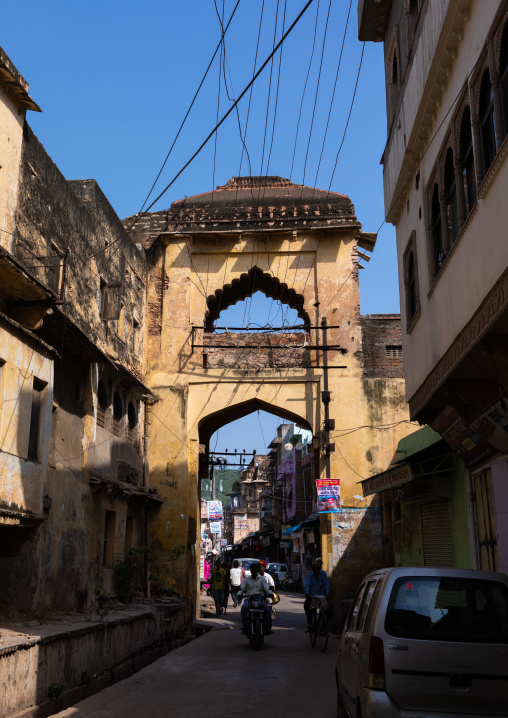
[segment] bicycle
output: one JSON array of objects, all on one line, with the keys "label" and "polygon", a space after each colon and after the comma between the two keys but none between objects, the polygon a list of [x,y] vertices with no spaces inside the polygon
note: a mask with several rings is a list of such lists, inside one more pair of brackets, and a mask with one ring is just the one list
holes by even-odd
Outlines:
[{"label": "bicycle", "polygon": [[325,596],[313,596],[310,609],[311,613],[311,621],[309,625],[309,635],[312,647],[317,646],[320,652],[324,653],[327,649],[329,633],[328,626],[328,622],[326,614],[327,608],[327,601]]}]

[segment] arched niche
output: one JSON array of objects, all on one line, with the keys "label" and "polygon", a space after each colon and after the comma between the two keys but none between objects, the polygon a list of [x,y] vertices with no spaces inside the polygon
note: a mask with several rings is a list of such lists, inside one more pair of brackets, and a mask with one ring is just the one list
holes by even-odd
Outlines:
[{"label": "arched niche", "polygon": [[281,282],[278,278],[264,272],[257,267],[253,267],[248,272],[243,274],[207,298],[207,306],[204,323],[205,331],[214,332],[214,324],[218,319],[221,311],[251,296],[257,291],[263,292],[266,296],[280,301],[298,312],[298,316],[304,323],[302,328],[307,330],[310,326],[310,318],[304,308],[304,297],[297,293],[286,284]]}]

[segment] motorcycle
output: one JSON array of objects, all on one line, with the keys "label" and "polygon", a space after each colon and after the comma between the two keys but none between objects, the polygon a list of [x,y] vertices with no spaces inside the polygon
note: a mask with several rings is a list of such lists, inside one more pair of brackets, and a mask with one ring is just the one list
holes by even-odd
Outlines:
[{"label": "motorcycle", "polygon": [[264,642],[264,636],[265,634],[263,622],[265,603],[265,598],[260,594],[254,594],[249,597],[249,602],[247,618],[247,636],[249,639],[251,645],[257,652]]},{"label": "motorcycle", "polygon": [[282,580],[281,584],[281,588],[285,590],[292,590],[293,586],[293,580],[292,576],[290,572],[287,572],[284,579]]}]

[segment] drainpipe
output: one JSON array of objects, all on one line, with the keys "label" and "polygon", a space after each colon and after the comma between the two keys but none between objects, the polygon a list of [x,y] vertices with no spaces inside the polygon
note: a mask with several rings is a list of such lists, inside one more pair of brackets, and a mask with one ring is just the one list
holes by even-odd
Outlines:
[{"label": "drainpipe", "polygon": [[479,567],[476,513],[475,508],[476,500],[472,475],[470,469],[466,468],[465,472],[466,482],[467,509],[469,541],[471,562],[471,569],[479,569]]},{"label": "drainpipe", "polygon": [[[149,460],[148,462],[151,423],[151,412],[152,406],[159,400],[155,397],[150,395],[144,395],[141,397],[144,401],[145,409],[144,432],[143,478],[143,488],[148,489],[149,485]],[[145,593],[147,599],[150,599],[150,565],[147,558],[145,561],[144,573]],[[148,501],[145,505],[144,540],[145,547],[149,545],[149,510]]]}]

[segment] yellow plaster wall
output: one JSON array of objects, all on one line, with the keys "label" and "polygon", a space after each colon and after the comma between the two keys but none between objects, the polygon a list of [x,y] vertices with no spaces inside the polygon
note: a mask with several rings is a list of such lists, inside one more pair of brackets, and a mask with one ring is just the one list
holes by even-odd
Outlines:
[{"label": "yellow plaster wall", "polygon": [[[408,431],[404,423],[388,431],[359,427],[408,419],[403,380],[366,380],[362,378],[359,296],[356,261],[356,229],[257,235],[215,237],[165,236],[166,250],[152,262],[152,278],[168,277],[161,307],[161,334],[151,336],[148,357],[149,384],[160,399],[154,408],[150,452],[150,482],[166,500],[151,526],[151,540],[168,587],[186,596],[193,596],[197,573],[189,544],[186,549],[186,560],[171,561],[170,550],[176,544],[187,544],[187,518],[199,516],[198,447],[202,423],[211,417],[224,424],[231,422],[231,413],[246,403],[308,425],[315,435],[324,427],[324,409],[319,397],[323,387],[323,369],[263,369],[259,370],[203,369],[201,349],[192,350],[191,325],[203,326],[208,298],[255,266],[275,277],[305,298],[305,309],[315,327],[325,316],[329,326],[327,341],[348,351],[344,354],[337,350],[328,351],[328,364],[333,368],[329,370],[330,414],[337,426],[331,438],[337,445],[331,456],[331,476],[340,478],[345,506],[358,507],[359,480],[389,466],[399,438]],[[367,542],[356,551],[355,562],[369,571],[372,567],[372,548]],[[322,332],[312,332],[312,343],[322,342]],[[202,344],[203,331],[195,331],[195,343]],[[320,464],[321,477],[325,471],[323,459]],[[317,357],[322,365],[322,353]]]}]

